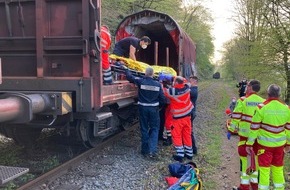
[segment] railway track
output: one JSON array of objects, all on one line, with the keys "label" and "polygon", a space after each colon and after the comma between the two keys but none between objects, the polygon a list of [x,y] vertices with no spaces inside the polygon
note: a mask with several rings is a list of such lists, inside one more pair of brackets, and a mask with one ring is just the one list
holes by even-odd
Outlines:
[{"label": "railway track", "polygon": [[[114,143],[118,141],[128,133],[133,131],[135,127],[136,129],[137,124],[134,124],[129,130],[123,131],[109,138],[95,147],[86,151],[70,160],[53,169],[20,187],[16,190],[37,190],[50,189],[48,186],[56,179],[76,168],[82,164],[82,162],[86,162],[91,159],[92,155],[94,156],[98,154],[105,148],[112,145]],[[55,188],[62,189],[67,189],[67,188],[71,190],[76,189],[80,189],[82,188],[76,185],[62,185],[58,187]]]}]

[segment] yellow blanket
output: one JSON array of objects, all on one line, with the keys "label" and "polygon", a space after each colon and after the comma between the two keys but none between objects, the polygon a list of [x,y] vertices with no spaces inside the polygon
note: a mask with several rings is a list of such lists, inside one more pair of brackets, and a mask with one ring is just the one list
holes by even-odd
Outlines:
[{"label": "yellow blanket", "polygon": [[175,70],[173,68],[164,66],[150,65],[143,62],[137,61],[135,61],[131,59],[122,57],[112,54],[109,57],[114,60],[119,60],[123,61],[126,66],[130,69],[144,73],[147,67],[152,67],[154,71],[155,75],[157,75],[157,77],[160,73],[169,74],[170,74],[174,76],[177,76],[177,74]]}]

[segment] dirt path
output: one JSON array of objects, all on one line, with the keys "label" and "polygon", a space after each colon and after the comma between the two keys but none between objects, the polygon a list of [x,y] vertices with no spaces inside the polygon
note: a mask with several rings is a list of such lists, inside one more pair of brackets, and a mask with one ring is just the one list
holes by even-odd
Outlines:
[{"label": "dirt path", "polygon": [[[224,111],[230,102],[230,98],[236,95],[234,91],[229,88],[226,83],[220,80],[214,80],[207,83],[200,83],[198,103],[197,106],[197,116],[194,122],[196,136],[199,149],[199,153],[197,157],[198,161],[202,168],[204,174],[203,175],[205,185],[205,189],[231,190],[233,186],[237,186],[239,183],[239,158],[237,152],[237,147],[238,137],[233,135],[230,141],[229,141],[226,136],[225,122],[228,117],[224,112]],[[207,184],[210,181],[216,184]],[[216,143],[216,146],[211,144]]]}]

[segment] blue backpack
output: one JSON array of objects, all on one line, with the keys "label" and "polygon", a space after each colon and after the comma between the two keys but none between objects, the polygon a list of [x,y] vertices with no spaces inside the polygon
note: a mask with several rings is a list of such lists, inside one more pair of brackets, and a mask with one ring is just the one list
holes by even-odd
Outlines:
[{"label": "blue backpack", "polygon": [[183,176],[188,170],[192,168],[193,167],[189,164],[185,164],[178,162],[170,164],[169,163],[168,169],[169,167],[169,171],[171,175],[171,176],[179,178]]},{"label": "blue backpack", "polygon": [[173,185],[168,188],[168,190],[202,190],[202,181],[199,175],[199,171],[197,168],[196,164],[192,162],[185,164],[178,162],[177,163],[173,163],[168,165],[170,173],[173,177],[176,177],[180,179]]}]

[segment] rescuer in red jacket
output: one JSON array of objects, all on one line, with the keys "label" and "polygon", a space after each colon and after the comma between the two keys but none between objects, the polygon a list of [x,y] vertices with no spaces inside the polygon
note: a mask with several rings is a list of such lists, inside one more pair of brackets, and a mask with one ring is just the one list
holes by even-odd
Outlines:
[{"label": "rescuer in red jacket", "polygon": [[193,107],[193,105],[190,99],[190,85],[186,83],[186,81],[183,77],[179,76],[174,79],[173,87],[164,90],[165,95],[170,101],[170,105],[173,118],[171,132],[173,144],[176,152],[176,154],[172,156],[176,160],[182,162],[185,157],[191,160],[193,156],[192,143],[191,134],[192,130],[191,121],[191,114]]},{"label": "rescuer in red jacket", "polygon": [[168,146],[172,144],[172,140],[171,129],[173,126],[173,118],[171,110],[170,104],[168,104],[165,109],[165,120],[164,125],[165,129],[164,127],[163,137],[164,141],[163,144],[164,146]]},{"label": "rescuer in red jacket", "polygon": [[101,40],[101,55],[102,61],[103,79],[103,84],[108,85],[108,84],[112,84],[112,75],[111,68],[109,60],[109,51],[111,43],[111,36],[109,30],[110,29],[106,26],[102,26],[101,29],[101,34],[100,32]]}]

